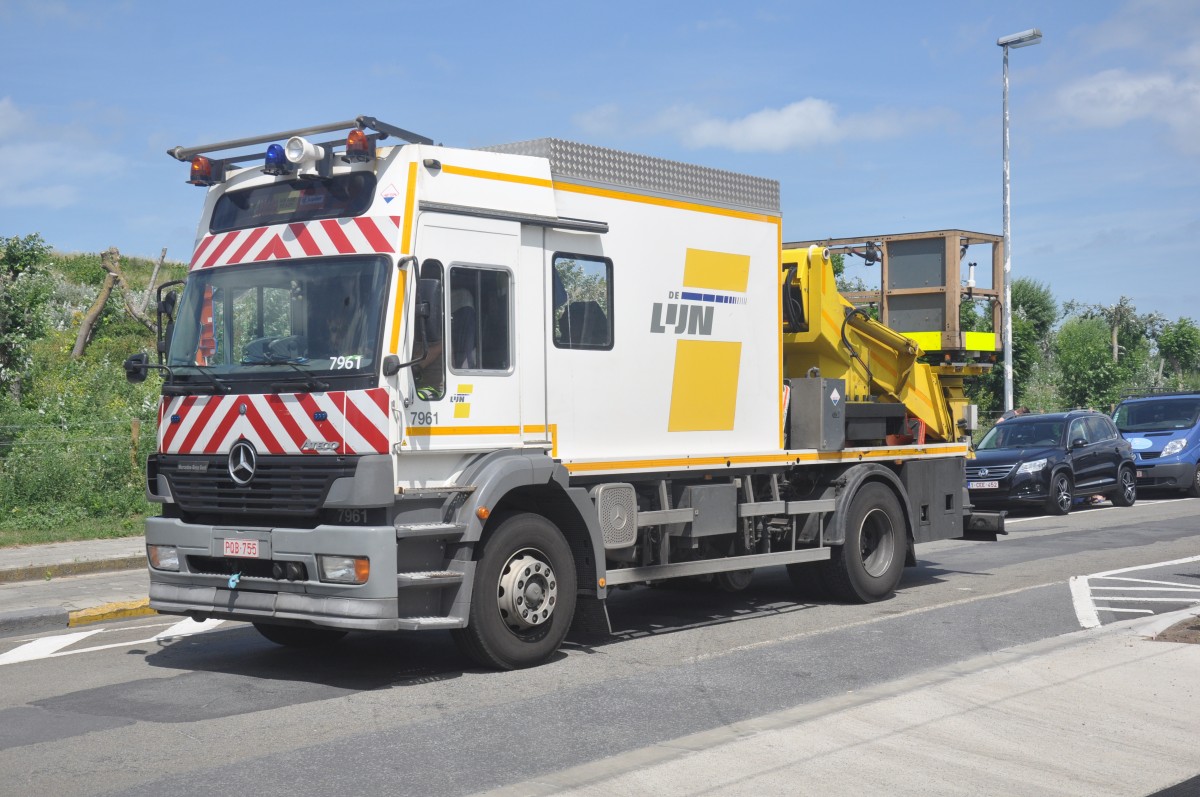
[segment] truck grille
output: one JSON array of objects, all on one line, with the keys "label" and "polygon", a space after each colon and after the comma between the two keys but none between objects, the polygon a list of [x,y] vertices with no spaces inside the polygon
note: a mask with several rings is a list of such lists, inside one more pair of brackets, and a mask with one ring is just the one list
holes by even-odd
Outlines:
[{"label": "truck grille", "polygon": [[226,514],[288,516],[317,515],[334,479],[354,476],[357,463],[355,459],[321,456],[260,456],[253,477],[246,486],[237,485],[229,474],[226,457],[159,456],[159,474],[166,477],[174,498],[182,512],[192,514]]}]

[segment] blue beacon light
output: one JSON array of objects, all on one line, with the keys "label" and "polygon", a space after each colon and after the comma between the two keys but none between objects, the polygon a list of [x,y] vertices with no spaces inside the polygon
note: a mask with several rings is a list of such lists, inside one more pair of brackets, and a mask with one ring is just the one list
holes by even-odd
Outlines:
[{"label": "blue beacon light", "polygon": [[287,160],[283,146],[279,144],[272,144],[267,148],[263,172],[269,175],[286,175],[292,173],[292,164]]}]

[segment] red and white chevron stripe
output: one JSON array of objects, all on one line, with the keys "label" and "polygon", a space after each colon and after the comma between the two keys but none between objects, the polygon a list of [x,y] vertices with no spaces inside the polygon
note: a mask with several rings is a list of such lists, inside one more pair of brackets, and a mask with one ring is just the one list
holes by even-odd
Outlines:
[{"label": "red and white chevron stripe", "polygon": [[300,223],[253,228],[205,236],[196,247],[190,268],[202,268],[268,260],[357,253],[395,253],[397,249],[397,234],[402,218],[398,216],[378,216],[329,219]]},{"label": "red and white chevron stripe", "polygon": [[[361,391],[288,394],[213,395],[164,398],[160,403],[158,451],[165,454],[224,454],[238,439],[247,438],[261,452],[271,454],[322,454],[345,455],[389,452],[390,423],[387,391],[381,387]],[[322,411],[326,414],[326,420],[316,420],[314,416]]]}]

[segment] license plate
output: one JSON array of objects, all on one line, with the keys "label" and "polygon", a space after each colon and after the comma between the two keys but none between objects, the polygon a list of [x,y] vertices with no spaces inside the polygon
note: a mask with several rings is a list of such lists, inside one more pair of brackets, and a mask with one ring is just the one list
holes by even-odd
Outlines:
[{"label": "license plate", "polygon": [[968,483],[968,489],[999,489],[999,481],[973,481]]},{"label": "license plate", "polygon": [[223,542],[223,552],[226,557],[243,558],[260,558],[260,553],[259,543],[257,540],[235,539],[225,539]]}]

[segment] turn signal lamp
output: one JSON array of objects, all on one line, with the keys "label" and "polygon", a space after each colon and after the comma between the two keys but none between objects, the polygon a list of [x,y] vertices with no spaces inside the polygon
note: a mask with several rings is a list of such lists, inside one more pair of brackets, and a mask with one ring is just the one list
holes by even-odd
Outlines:
[{"label": "turn signal lamp", "polygon": [[190,178],[187,182],[194,185],[203,186],[210,186],[224,181],[224,163],[219,161],[215,164],[208,158],[204,156],[197,156],[192,159],[190,167]]},{"label": "turn signal lamp", "polygon": [[345,153],[342,159],[347,162],[365,162],[371,160],[373,156],[371,150],[370,141],[362,129],[354,129],[347,135]]},{"label": "turn signal lamp", "polygon": [[293,168],[286,156],[285,151],[283,146],[279,144],[272,144],[267,148],[263,170],[265,174],[275,176],[292,174]]}]

